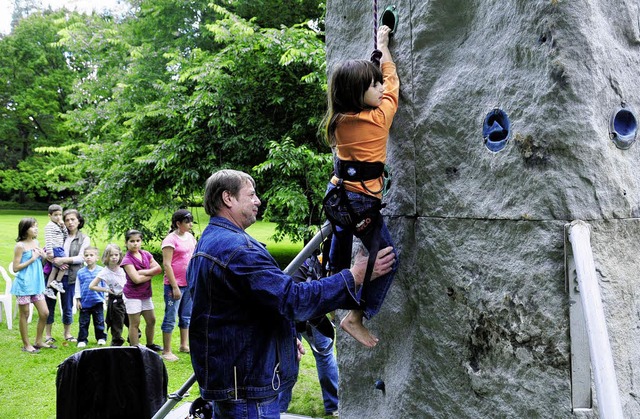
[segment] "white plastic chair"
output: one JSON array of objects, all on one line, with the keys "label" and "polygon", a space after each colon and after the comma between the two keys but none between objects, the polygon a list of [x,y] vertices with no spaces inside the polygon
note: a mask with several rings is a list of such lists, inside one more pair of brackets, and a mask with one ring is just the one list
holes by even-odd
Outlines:
[{"label": "white plastic chair", "polygon": [[[12,329],[12,320],[13,322],[12,310],[13,306],[12,301],[11,288],[12,282],[11,278],[8,274],[4,267],[0,266],[0,272],[5,282],[5,293],[0,295],[0,303],[3,306],[7,324],[8,329]],[[2,322],[2,310],[0,310],[0,322]]]},{"label": "white plastic chair", "polygon": [[[29,324],[30,323],[32,322],[33,312],[33,308],[34,308],[33,304],[29,304],[29,315],[27,320]],[[19,306],[16,299],[14,317],[15,318],[19,316]],[[14,278],[15,278],[15,273],[13,269],[13,265],[12,261],[9,265],[9,271]]]}]

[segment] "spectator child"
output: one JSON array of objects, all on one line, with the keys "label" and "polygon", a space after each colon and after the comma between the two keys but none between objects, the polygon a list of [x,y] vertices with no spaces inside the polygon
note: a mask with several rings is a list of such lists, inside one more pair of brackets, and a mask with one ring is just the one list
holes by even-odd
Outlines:
[{"label": "spectator child", "polygon": [[158,352],[164,349],[159,345],[153,343],[156,318],[153,306],[151,281],[154,276],[162,272],[161,267],[149,252],[141,249],[143,236],[139,230],[130,230],[125,233],[127,251],[121,263],[125,271],[127,281],[124,287],[124,300],[129,322],[129,342],[131,346],[139,345],[139,336],[140,316],[144,318],[146,324],[145,335],[148,348]]},{"label": "spectator child", "polygon": [[102,293],[89,288],[91,283],[97,275],[103,268],[96,264],[99,250],[95,247],[87,247],[84,252],[84,259],[86,266],[80,269],[77,273],[75,287],[75,293],[76,305],[79,312],[79,330],[77,347],[82,348],[87,346],[89,331],[89,325],[92,318],[93,320],[95,337],[99,346],[105,345],[106,341],[106,337],[104,321],[104,297]]},{"label": "spectator child", "polygon": [[192,304],[191,297],[187,288],[186,270],[196,245],[196,241],[190,231],[193,224],[193,216],[187,209],[181,209],[174,212],[171,222],[171,230],[161,244],[163,258],[164,276],[164,288],[165,314],[161,327],[163,334],[163,348],[162,358],[168,361],[176,361],[180,359],[171,351],[171,339],[177,315],[180,332],[180,352],[189,353],[188,334]]},{"label": "spectator child", "polygon": [[[22,351],[30,353],[38,353],[40,348],[56,348],[51,344],[43,343],[43,336],[48,310],[43,293],[44,289],[44,277],[41,260],[45,255],[44,250],[40,248],[37,240],[38,230],[37,222],[34,218],[28,217],[21,220],[18,227],[19,232],[14,249],[13,269],[16,274],[15,279],[12,285],[11,292],[16,297],[19,308],[19,329],[23,345]],[[38,313],[38,323],[36,327],[36,337],[35,344],[31,345],[28,334],[29,303],[34,303]]]},{"label": "spectator child", "polygon": [[[47,261],[52,262],[54,257],[65,257],[64,243],[68,235],[68,231],[62,219],[62,206],[55,204],[49,206],[48,211],[50,221],[45,225],[45,244]],[[52,299],[57,299],[53,290],[54,289],[61,293],[66,293],[61,282],[66,270],[51,263],[51,270],[48,276],[47,282],[47,286],[44,292],[45,296]]]},{"label": "spectator child", "polygon": [[106,320],[107,327],[111,329],[112,338],[111,343],[112,346],[122,346],[124,343],[122,336],[126,316],[126,312],[123,297],[123,289],[126,282],[126,275],[124,270],[120,265],[123,255],[118,245],[114,244],[108,244],[103,252],[102,261],[105,266],[96,276],[89,285],[90,289],[97,292],[104,292],[108,293],[107,313]]}]

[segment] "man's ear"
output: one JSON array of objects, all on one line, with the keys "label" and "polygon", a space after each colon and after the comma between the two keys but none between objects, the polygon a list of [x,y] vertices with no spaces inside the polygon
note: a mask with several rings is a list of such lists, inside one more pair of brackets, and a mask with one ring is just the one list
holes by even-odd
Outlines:
[{"label": "man's ear", "polygon": [[230,208],[231,207],[233,195],[227,190],[226,190],[222,192],[222,198],[224,205]]}]

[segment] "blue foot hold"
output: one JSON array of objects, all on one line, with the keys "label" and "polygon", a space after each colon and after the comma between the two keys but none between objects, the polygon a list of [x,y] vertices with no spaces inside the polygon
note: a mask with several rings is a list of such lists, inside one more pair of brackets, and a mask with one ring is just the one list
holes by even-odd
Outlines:
[{"label": "blue foot hold", "polygon": [[632,111],[625,107],[624,102],[621,107],[614,112],[611,117],[609,130],[610,132],[610,137],[618,149],[628,149],[635,142],[638,126],[636,117]]},{"label": "blue foot hold", "polygon": [[486,115],[483,125],[483,137],[485,145],[491,152],[497,152],[503,149],[506,145],[510,137],[510,122],[506,113],[500,109],[494,109]]}]

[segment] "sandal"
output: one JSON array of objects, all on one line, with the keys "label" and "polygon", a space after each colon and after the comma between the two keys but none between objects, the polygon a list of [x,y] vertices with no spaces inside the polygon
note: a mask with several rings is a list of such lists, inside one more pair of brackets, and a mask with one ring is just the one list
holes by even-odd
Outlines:
[{"label": "sandal", "polygon": [[23,347],[20,349],[24,352],[26,352],[32,354],[37,354],[41,351],[37,348],[35,346],[33,350],[29,350],[24,347]]},{"label": "sandal", "polygon": [[43,348],[50,349],[55,349],[59,348],[55,345],[51,343],[46,343],[46,341],[44,345],[34,345],[33,344],[34,348],[38,349],[38,350]]},{"label": "sandal", "polygon": [[65,341],[70,342],[77,342],[77,339],[75,337],[71,336],[66,338],[65,337]]},{"label": "sandal", "polygon": [[50,345],[55,342],[56,342],[56,339],[52,337],[47,337],[45,340],[45,344],[49,344]]},{"label": "sandal", "polygon": [[188,353],[190,353],[190,349],[188,348],[181,348],[180,347],[179,352],[184,353],[190,354]]}]

